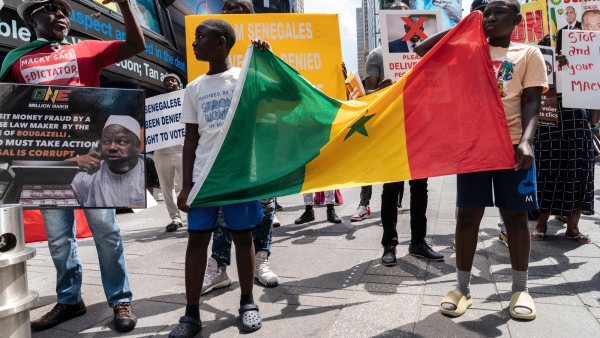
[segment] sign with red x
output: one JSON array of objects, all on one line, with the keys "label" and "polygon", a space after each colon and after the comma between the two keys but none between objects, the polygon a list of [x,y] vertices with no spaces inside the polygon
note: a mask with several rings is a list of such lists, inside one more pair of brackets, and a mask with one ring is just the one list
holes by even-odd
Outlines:
[{"label": "sign with red x", "polygon": [[410,27],[410,31],[406,33],[406,34],[402,40],[402,41],[406,41],[410,40],[416,33],[421,39],[425,40],[429,37],[421,30],[421,28],[427,19],[427,17],[420,17],[416,23],[415,23],[408,17],[401,17],[401,18],[405,23],[407,25]]},{"label": "sign with red x", "polygon": [[396,82],[409,72],[421,59],[415,52],[415,48],[430,36],[443,30],[442,10],[406,10],[402,11],[392,10],[379,10],[380,24],[380,32],[384,74],[385,79],[389,79]]}]

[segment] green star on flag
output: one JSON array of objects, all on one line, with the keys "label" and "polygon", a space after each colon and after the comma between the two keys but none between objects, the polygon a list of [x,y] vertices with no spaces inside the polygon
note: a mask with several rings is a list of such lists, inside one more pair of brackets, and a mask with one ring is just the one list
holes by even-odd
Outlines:
[{"label": "green star on flag", "polygon": [[375,114],[368,116],[365,115],[368,113],[368,109],[363,116],[351,126],[349,128],[350,130],[344,139],[344,141],[350,137],[353,134],[357,132],[367,137],[369,136],[366,130],[365,125]]}]

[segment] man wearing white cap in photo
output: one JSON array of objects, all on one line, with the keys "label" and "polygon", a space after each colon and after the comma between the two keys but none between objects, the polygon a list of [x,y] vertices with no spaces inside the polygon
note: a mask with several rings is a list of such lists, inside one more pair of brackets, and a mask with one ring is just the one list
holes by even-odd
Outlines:
[{"label": "man wearing white cap in photo", "polygon": [[101,142],[101,156],[100,169],[93,174],[81,173],[77,174],[72,183],[76,196],[83,207],[132,207],[145,205],[145,182],[144,159],[140,152],[141,145],[140,136],[141,128],[139,123],[133,118],[129,116],[111,115],[107,120],[102,133]]}]

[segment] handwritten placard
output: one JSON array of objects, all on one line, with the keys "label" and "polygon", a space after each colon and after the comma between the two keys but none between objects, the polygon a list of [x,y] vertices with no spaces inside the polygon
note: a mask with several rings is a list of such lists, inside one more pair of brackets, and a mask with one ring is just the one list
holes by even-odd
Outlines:
[{"label": "handwritten placard", "polygon": [[567,69],[563,69],[563,106],[572,108],[593,109],[600,109],[600,32],[589,31],[569,30],[564,30],[562,39],[563,45],[563,53],[567,56],[569,64]]}]

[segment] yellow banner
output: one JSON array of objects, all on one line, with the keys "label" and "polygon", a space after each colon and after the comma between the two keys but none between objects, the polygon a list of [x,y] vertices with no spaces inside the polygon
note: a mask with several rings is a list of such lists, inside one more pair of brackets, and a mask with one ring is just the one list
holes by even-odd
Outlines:
[{"label": "yellow banner", "polygon": [[186,33],[188,77],[189,82],[206,73],[209,68],[208,63],[197,61],[191,47],[194,40],[196,27],[203,21],[209,19],[221,19],[230,23],[236,31],[236,42],[230,53],[231,62],[234,67],[241,67],[246,50],[252,39],[261,39],[270,42],[274,54],[296,70],[318,88],[330,96],[342,100],[346,100],[345,80],[342,71],[342,55],[338,19],[337,15],[319,14],[231,14],[227,15],[207,15],[185,16]]},{"label": "yellow banner", "polygon": [[511,41],[518,43],[522,43],[536,45],[543,37],[549,33],[548,25],[549,23],[547,14],[546,1],[537,1],[526,3],[522,3],[520,6],[523,19],[515,28],[511,37]]}]

